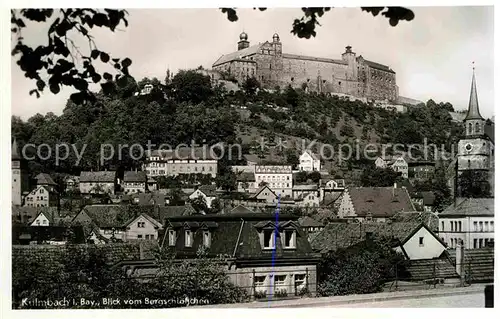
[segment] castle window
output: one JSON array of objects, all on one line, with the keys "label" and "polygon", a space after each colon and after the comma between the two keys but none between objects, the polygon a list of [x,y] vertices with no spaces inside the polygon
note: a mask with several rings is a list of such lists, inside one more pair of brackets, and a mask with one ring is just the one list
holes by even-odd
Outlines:
[{"label": "castle window", "polygon": [[475,132],[478,133],[480,132],[479,123],[476,123],[475,126]]},{"label": "castle window", "polygon": [[468,129],[469,134],[470,134],[474,133],[472,131],[472,123],[469,123],[469,131]]}]

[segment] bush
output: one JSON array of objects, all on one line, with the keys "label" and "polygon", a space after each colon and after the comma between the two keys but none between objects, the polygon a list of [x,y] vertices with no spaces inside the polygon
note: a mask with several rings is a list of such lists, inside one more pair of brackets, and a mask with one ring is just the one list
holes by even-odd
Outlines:
[{"label": "bush", "polygon": [[266,291],[255,291],[254,295],[255,299],[262,299],[266,298],[267,294],[266,295]]},{"label": "bush", "polygon": [[286,289],[280,289],[275,291],[274,296],[279,297],[277,298],[287,297],[288,295],[288,293]]}]

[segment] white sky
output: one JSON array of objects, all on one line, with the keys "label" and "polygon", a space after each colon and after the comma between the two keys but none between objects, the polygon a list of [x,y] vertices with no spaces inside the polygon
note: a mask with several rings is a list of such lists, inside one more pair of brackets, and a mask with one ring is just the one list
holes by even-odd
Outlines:
[{"label": "white sky", "polygon": [[[450,101],[456,109],[465,109],[468,103],[472,71],[471,64],[475,61],[480,110],[484,117],[493,116],[494,94],[494,11],[492,6],[479,7],[421,7],[413,8],[416,18],[410,22],[403,22],[392,28],[384,17],[375,17],[357,8],[335,8],[321,18],[316,38],[299,39],[290,33],[293,19],[301,16],[301,9],[269,9],[265,12],[249,9],[238,9],[239,22],[229,22],[218,9],[129,9],[129,27],[115,33],[96,29],[92,31],[99,48],[117,57],[128,57],[132,59],[131,73],[138,81],[144,77],[157,77],[163,81],[167,68],[175,70],[202,66],[208,68],[223,54],[235,51],[239,34],[244,30],[248,33],[250,45],[271,39],[275,31],[280,35],[284,52],[338,59],[347,45],[351,45],[354,52],[370,60],[389,65],[396,73],[400,95],[425,101],[432,97],[436,102]],[[47,90],[39,100],[27,93],[36,85],[26,79],[16,63],[17,59],[12,58],[12,113],[26,119],[38,112],[44,114],[48,112],[61,113],[72,90],[66,89],[55,96]],[[24,31],[23,36],[29,44],[46,44],[46,29],[35,26]],[[86,44],[82,41],[82,52],[89,53]]]}]

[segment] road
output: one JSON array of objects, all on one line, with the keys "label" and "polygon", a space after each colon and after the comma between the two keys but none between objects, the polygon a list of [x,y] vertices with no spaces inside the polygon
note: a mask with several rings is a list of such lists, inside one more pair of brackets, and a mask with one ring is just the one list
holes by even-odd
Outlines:
[{"label": "road", "polygon": [[[362,303],[356,303],[340,305],[335,305],[332,307],[345,308],[422,308],[484,308],[485,304],[484,294],[467,294],[465,295],[435,297],[416,299],[389,300],[376,302]],[[315,307],[330,307],[327,305],[318,305]]]}]

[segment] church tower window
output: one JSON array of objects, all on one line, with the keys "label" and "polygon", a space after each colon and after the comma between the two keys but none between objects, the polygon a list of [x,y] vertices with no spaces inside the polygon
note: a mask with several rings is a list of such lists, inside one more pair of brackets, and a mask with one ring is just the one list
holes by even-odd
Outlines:
[{"label": "church tower window", "polygon": [[480,128],[479,123],[476,122],[475,125],[475,133],[479,133],[480,132]]},{"label": "church tower window", "polygon": [[473,133],[472,124],[473,123],[469,123],[469,126],[468,133],[471,134]]}]

